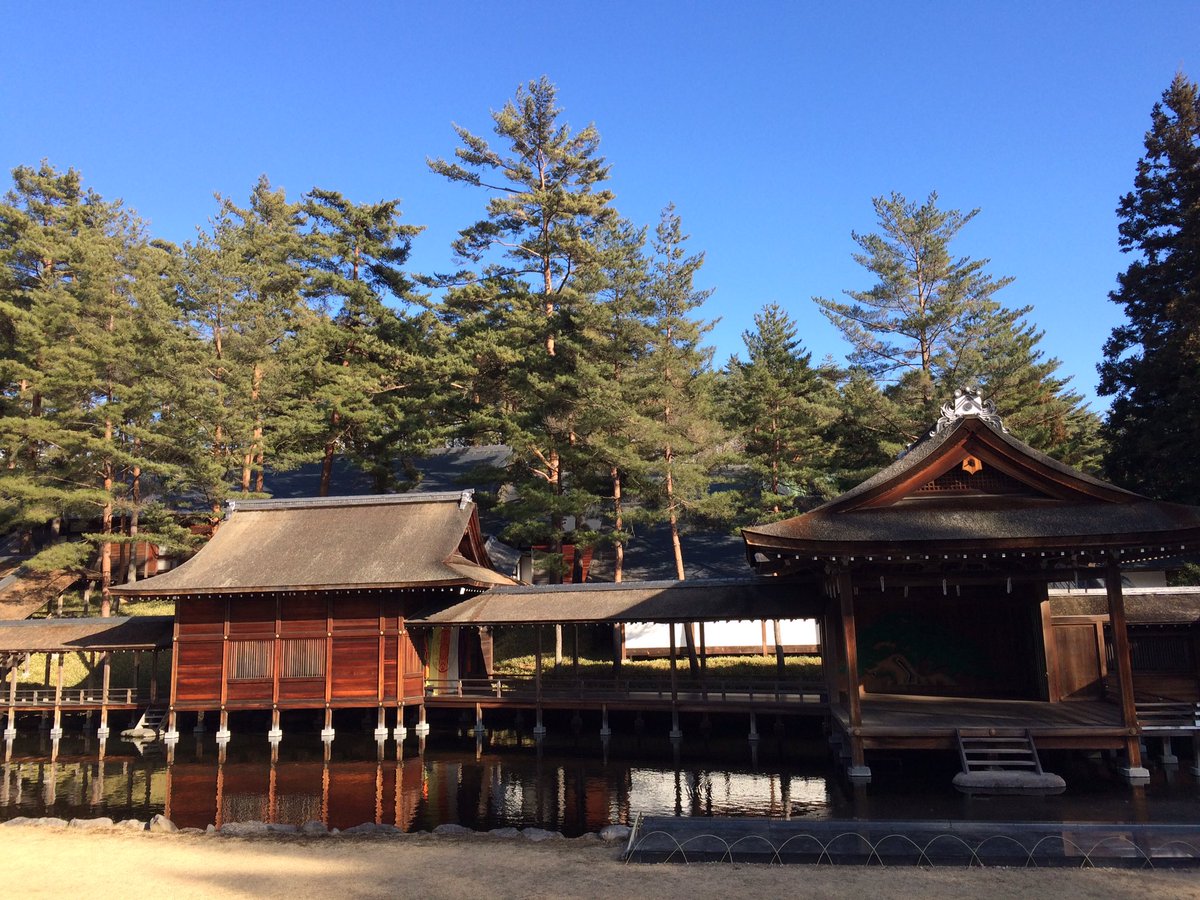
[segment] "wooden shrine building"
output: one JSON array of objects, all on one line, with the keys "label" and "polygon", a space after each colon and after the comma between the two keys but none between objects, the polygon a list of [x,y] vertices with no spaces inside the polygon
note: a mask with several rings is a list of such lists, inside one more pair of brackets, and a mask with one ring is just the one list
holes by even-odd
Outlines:
[{"label": "wooden shrine building", "polygon": [[[176,606],[168,735],[175,733],[177,712],[216,713],[221,717],[217,740],[228,740],[228,712],[239,710],[272,710],[271,740],[278,743],[282,710],[325,710],[325,735],[332,739],[332,711],[337,708],[375,708],[383,731],[388,710],[396,709],[396,730],[402,730],[404,705],[424,705],[426,658],[430,648],[418,648],[405,623],[414,609],[452,601],[512,581],[492,570],[483,544],[475,502],[468,491],[293,500],[238,501],[213,537],[195,557],[167,573],[113,589],[122,596],[175,598]],[[490,660],[474,631],[446,630],[429,640],[453,639],[456,645],[433,655],[483,676]]]},{"label": "wooden shrine building", "polygon": [[[1150,500],[1076,471],[1032,449],[1008,433],[990,405],[972,391],[959,391],[931,432],[892,464],[854,489],[801,516],[743,531],[748,559],[758,573],[816,585],[826,594],[824,657],[833,726],[844,738],[852,778],[869,779],[866,753],[883,748],[953,748],[958,732],[973,728],[1022,730],[1041,748],[1123,749],[1125,775],[1144,778],[1121,574],[1123,565],[1200,548],[1200,509]],[[1104,578],[1113,652],[1106,697],[1065,695],[1059,671],[1072,665],[1073,643],[1054,634],[1047,584],[1098,575]]]}]

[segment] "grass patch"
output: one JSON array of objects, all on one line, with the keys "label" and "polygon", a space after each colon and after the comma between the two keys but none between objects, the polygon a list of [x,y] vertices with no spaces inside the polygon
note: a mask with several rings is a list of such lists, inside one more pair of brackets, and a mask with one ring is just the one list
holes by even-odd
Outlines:
[{"label": "grass patch", "polygon": [[[48,616],[52,613],[57,618],[98,617],[100,613],[100,591],[93,591],[86,610],[83,601],[83,593],[79,589],[63,593],[61,613],[59,613],[57,602],[53,600],[32,617],[37,618]],[[175,615],[175,600],[154,598],[136,600],[114,597],[112,599],[112,615],[124,616]]]},{"label": "grass patch", "polygon": [[[111,652],[110,688],[138,687],[142,692],[148,692],[151,680],[152,654],[143,651],[138,681],[135,686],[134,653],[125,651]],[[63,685],[65,689],[86,687],[90,684],[99,687],[103,681],[100,654],[96,652],[94,672],[90,664],[93,654],[84,651],[63,654]],[[54,654],[36,653],[30,655],[28,663],[17,668],[19,685],[27,687],[46,686],[46,660]],[[159,651],[157,663],[159,698],[170,696],[171,650]],[[57,672],[55,661],[51,658],[49,681],[51,689],[56,684]],[[7,696],[6,691],[0,695],[0,706]]]}]

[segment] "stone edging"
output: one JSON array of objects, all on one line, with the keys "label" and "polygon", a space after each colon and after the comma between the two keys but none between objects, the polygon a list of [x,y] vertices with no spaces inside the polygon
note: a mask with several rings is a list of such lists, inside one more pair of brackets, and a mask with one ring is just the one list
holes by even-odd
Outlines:
[{"label": "stone edging", "polygon": [[[223,824],[220,830],[210,823],[206,828],[179,828],[166,816],[156,815],[149,822],[133,819],[115,821],[109,817],[64,819],[53,817],[17,817],[0,823],[0,827],[33,827],[95,831],[121,831],[166,834],[189,834],[234,837],[254,837],[288,835],[303,837],[378,836],[413,837],[434,835],[494,839],[522,839],[538,843],[550,840],[567,840],[562,833],[533,827],[518,829],[514,827],[496,828],[486,832],[476,831],[457,824],[441,824],[432,831],[404,832],[392,825],[365,823],[345,829],[327,829],[320,821],[310,821],[301,826],[255,821]],[[628,840],[630,829],[624,825],[607,825],[598,832],[590,832],[573,840],[580,842],[599,842],[619,843]]]}]

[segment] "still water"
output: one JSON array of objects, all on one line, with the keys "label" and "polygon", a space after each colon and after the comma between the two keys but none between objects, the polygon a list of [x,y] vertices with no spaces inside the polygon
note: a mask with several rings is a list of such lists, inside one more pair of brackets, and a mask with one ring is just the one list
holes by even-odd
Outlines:
[{"label": "still water", "polygon": [[67,734],[54,761],[44,735],[20,734],[0,780],[0,820],[17,816],[147,818],[162,812],[182,827],[255,820],[299,825],[312,819],[340,829],[366,822],[393,824],[406,831],[428,830],[449,821],[478,829],[537,826],[576,835],[645,815],[715,816],[720,815],[829,819],[1025,821],[1192,822],[1200,820],[1200,788],[1184,767],[1156,768],[1150,786],[1130,789],[1102,761],[1075,754],[1045,755],[1044,764],[1067,778],[1068,791],[1059,797],[968,798],[949,785],[956,767],[951,755],[925,754],[874,760],[874,782],[864,790],[846,785],[826,756],[819,736],[772,736],[753,743],[743,739],[671,741],[634,738],[547,737],[540,745],[512,730],[491,732],[480,742],[459,732],[435,732],[427,739],[410,738],[400,747],[389,741],[381,752],[369,735],[338,734],[327,761],[316,735],[287,735],[273,764],[266,741],[236,736],[222,765],[211,735],[184,735],[169,766],[161,745],[137,746],[113,739],[100,760],[95,740]]}]

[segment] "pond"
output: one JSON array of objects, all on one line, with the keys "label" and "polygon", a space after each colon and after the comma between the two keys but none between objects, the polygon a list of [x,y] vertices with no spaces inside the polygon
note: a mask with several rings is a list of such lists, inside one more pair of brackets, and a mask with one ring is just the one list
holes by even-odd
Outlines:
[{"label": "pond", "polygon": [[0,819],[29,816],[140,818],[163,812],[182,827],[254,820],[296,824],[318,819],[330,827],[345,828],[365,822],[392,824],[406,831],[428,830],[447,822],[479,829],[536,826],[578,835],[614,823],[630,823],[636,815],[805,817],[815,819],[1150,822],[1194,822],[1200,789],[1186,766],[1154,768],[1151,784],[1131,789],[1101,759],[1077,754],[1043,754],[1045,767],[1066,777],[1069,789],[1058,797],[966,797],[949,784],[957,767],[951,754],[899,754],[873,760],[874,782],[865,788],[847,785],[831,762],[819,733],[768,734],[755,743],[742,738],[685,739],[679,742],[618,734],[609,739],[553,733],[539,743],[515,729],[494,730],[478,742],[459,729],[435,730],[426,740],[411,736],[399,748],[390,740],[381,751],[369,734],[338,733],[327,760],[316,734],[288,734],[274,763],[262,736],[236,735],[222,764],[211,735],[183,735],[170,766],[160,744],[141,747],[113,739],[100,760],[96,740],[67,733],[53,761],[45,734],[21,733],[0,780]]}]

